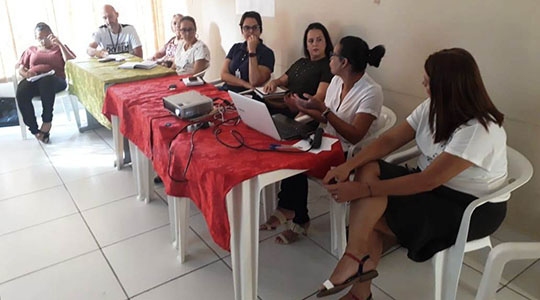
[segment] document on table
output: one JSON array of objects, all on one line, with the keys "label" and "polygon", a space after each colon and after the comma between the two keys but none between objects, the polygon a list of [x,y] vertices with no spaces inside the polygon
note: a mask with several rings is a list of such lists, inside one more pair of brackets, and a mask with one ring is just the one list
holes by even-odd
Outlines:
[{"label": "document on table", "polygon": [[[331,151],[332,146],[336,141],[337,143],[338,139],[329,137],[323,136],[321,142],[321,147],[317,149],[312,149],[308,151],[311,153],[317,154],[323,151]],[[303,139],[291,146],[298,148],[302,150],[306,150],[310,148],[311,144],[309,140],[307,140]],[[314,135],[312,133],[311,138],[312,141],[314,136]]]},{"label": "document on table", "polygon": [[157,66],[157,63],[154,61],[143,61],[141,62],[126,62],[119,66],[118,68],[123,69],[151,69]]},{"label": "document on table", "polygon": [[51,76],[55,74],[55,72],[56,71],[52,70],[51,71],[27,78],[27,81],[30,82],[34,82],[42,78],[47,76]]}]

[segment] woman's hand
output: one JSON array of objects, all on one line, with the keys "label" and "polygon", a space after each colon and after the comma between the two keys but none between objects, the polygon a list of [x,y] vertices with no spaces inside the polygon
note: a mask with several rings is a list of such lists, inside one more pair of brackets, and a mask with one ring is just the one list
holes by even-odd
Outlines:
[{"label": "woman's hand", "polygon": [[271,80],[265,85],[263,90],[264,90],[265,93],[273,93],[276,89],[278,85],[276,81],[277,80]]},{"label": "woman's hand", "polygon": [[339,183],[329,185],[325,185],[325,187],[332,196],[336,202],[341,203],[368,197],[370,196],[369,188],[367,183],[363,182],[351,181],[353,182],[349,182]]},{"label": "woman's hand", "polygon": [[251,35],[247,40],[247,48],[249,53],[256,53],[256,49],[260,41],[258,37],[254,35]]},{"label": "woman's hand", "polygon": [[24,71],[24,76],[25,78],[29,78],[37,75],[38,74],[34,71],[28,70],[25,72]]},{"label": "woman's hand", "polygon": [[330,184],[344,182],[348,180],[350,174],[353,170],[347,164],[347,162],[344,163],[336,167],[329,170],[323,179],[323,184]]},{"label": "woman's hand", "polygon": [[304,109],[305,110],[310,110],[314,111],[323,112],[326,108],[325,104],[323,102],[316,100],[313,96],[306,93],[305,94],[304,92],[303,97],[307,98],[307,100],[300,98],[297,94],[293,94],[292,97],[296,102],[296,103],[300,110]]},{"label": "woman's hand", "polygon": [[52,44],[57,45],[62,45],[62,44],[58,38],[58,37],[52,34],[52,33],[47,36],[47,37],[51,42]]}]

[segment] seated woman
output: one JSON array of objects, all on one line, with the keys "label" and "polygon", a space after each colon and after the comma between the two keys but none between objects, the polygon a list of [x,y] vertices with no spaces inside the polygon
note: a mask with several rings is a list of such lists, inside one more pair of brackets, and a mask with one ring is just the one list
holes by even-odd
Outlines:
[{"label": "seated woman", "polygon": [[176,14],[172,16],[171,25],[171,29],[176,35],[170,39],[164,46],[157,51],[151,59],[152,60],[156,61],[160,64],[167,67],[171,67],[174,61],[176,50],[178,45],[182,39],[180,28],[180,21],[184,15],[181,14]]},{"label": "seated woman", "polygon": [[182,36],[182,40],[179,44],[175,56],[174,66],[178,75],[187,74],[195,74],[204,70],[208,67],[210,60],[210,52],[207,46],[201,41],[197,39],[196,26],[195,20],[189,16],[185,16],[180,21],[180,31]]},{"label": "seated woman", "polygon": [[[382,88],[365,72],[367,64],[378,67],[386,49],[381,44],[370,50],[366,42],[357,37],[348,36],[341,39],[335,47],[330,59],[330,70],[334,76],[327,90],[324,102],[316,100],[312,95],[304,94],[308,101],[304,100],[295,95],[289,100],[291,106],[295,106],[298,111],[309,115],[322,124],[326,132],[338,137],[342,144],[344,149],[348,149],[349,145],[357,143],[377,130],[377,125],[375,121],[379,116],[383,103],[383,97]],[[286,244],[294,241],[298,238],[299,233],[306,234],[309,226],[309,218],[307,206],[308,185],[306,175],[301,174],[282,180],[281,189],[278,195],[279,200],[276,212],[259,229],[264,230],[272,230],[291,219],[294,225],[289,229],[283,232],[276,238],[276,242]]]},{"label": "seated woman", "polygon": [[[16,95],[17,102],[25,124],[29,127],[29,131],[39,140],[45,143],[49,142],[50,131],[52,124],[53,110],[55,94],[67,88],[65,77],[64,67],[65,61],[75,58],[75,54],[55,36],[50,28],[47,24],[41,22],[36,25],[34,33],[39,45],[29,47],[22,55],[17,65],[19,74],[24,78],[18,85]],[[33,105],[31,101],[34,96],[40,96],[43,110],[42,115],[42,126],[38,130],[38,126]],[[46,73],[54,70],[54,75],[43,77],[36,81],[29,81],[28,78],[41,74]]]},{"label": "seated woman", "polygon": [[[329,280],[325,283],[318,296],[333,294],[352,284],[352,289],[343,299],[371,299],[370,280],[377,275],[375,269],[381,257],[383,237],[396,238],[408,251],[408,257],[419,262],[429,259],[437,252],[447,248],[455,243],[463,213],[469,203],[503,184],[507,175],[506,134],[502,126],[504,115],[494,106],[487,93],[474,58],[466,50],[456,48],[439,51],[429,56],[425,63],[423,84],[429,97],[414,110],[405,122],[393,128],[363,149],[352,159],[328,172],[324,179],[328,190],[338,202],[350,202],[349,236],[345,254],[338,263]],[[498,203],[486,203],[474,211],[468,239],[477,239],[493,233],[501,223],[506,213],[506,202]],[[418,162],[418,168],[412,170],[385,162],[380,159],[414,139],[421,153]],[[347,182],[350,172],[356,170],[356,179],[352,182]],[[339,183],[330,184],[334,180]]]},{"label": "seated woman", "polygon": [[265,45],[260,37],[263,29],[262,24],[262,20],[260,14],[254,11],[248,11],[243,14],[240,22],[240,26],[245,42],[233,45],[226,57],[221,73],[221,79],[225,82],[224,89],[239,92],[259,86],[263,84],[269,79],[274,67],[275,59],[273,51]]},{"label": "seated woman", "polygon": [[[305,57],[298,59],[282,76],[267,83],[264,87],[265,93],[273,93],[279,85],[285,87],[289,90],[285,97],[290,99],[284,103],[291,103],[289,101],[293,94],[302,95],[305,93],[312,95],[314,99],[323,102],[329,84],[333,76],[330,71],[329,62],[330,57],[333,47],[328,31],[321,23],[312,23],[305,29],[303,40],[304,53]],[[292,105],[288,108],[278,110],[278,112],[285,114],[292,117],[298,112],[295,105]]]}]

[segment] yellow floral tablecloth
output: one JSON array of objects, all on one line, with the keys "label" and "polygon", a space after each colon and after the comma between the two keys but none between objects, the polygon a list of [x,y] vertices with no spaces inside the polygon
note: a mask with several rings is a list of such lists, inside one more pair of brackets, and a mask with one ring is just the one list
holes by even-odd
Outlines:
[{"label": "yellow floral tablecloth", "polygon": [[127,61],[141,61],[140,58],[130,55],[125,55],[125,61],[119,62],[111,62],[101,63],[95,58],[76,59],[67,61],[65,66],[69,87],[69,92],[77,96],[79,100],[85,107],[88,112],[102,125],[110,129],[111,125],[108,119],[102,113],[102,109],[106,90],[108,86],[116,83],[129,82],[158,77],[175,74],[174,70],[160,66],[148,70],[142,69],[120,69],[117,67]]}]

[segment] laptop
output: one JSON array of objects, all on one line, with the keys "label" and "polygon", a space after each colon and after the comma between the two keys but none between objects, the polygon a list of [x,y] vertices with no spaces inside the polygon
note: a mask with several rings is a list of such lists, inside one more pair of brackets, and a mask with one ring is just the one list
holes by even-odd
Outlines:
[{"label": "laptop", "polygon": [[313,127],[305,124],[300,123],[281,114],[271,115],[268,109],[264,103],[259,101],[231,91],[228,91],[229,94],[243,122],[250,127],[277,140],[282,140],[299,139],[307,137],[316,130]]}]

